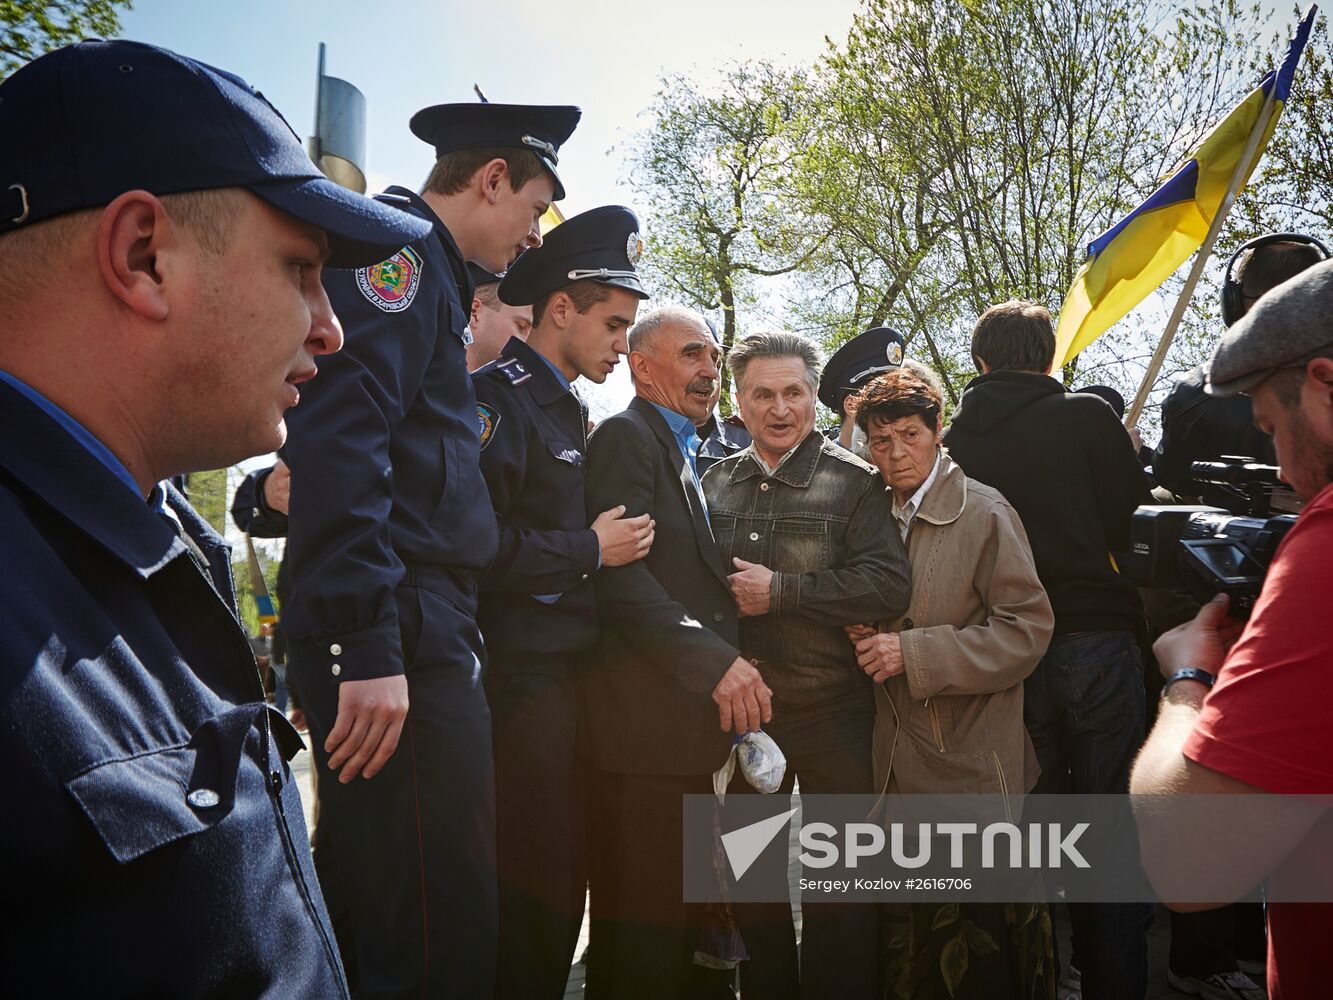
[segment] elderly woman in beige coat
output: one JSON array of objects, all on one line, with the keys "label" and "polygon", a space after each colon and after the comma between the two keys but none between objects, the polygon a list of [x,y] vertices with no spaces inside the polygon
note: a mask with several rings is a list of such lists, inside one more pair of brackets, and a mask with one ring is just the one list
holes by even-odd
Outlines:
[{"label": "elderly woman in beige coat", "polygon": [[[1039,770],[1023,721],[1023,682],[1045,651],[1053,629],[1053,613],[1036,571],[1026,534],[1015,511],[998,491],[968,478],[939,445],[942,397],[934,375],[916,365],[883,374],[865,388],[857,401],[856,423],[868,434],[870,456],[893,493],[893,522],[884,528],[901,532],[907,545],[912,574],[910,606],[901,617],[871,626],[849,627],[861,667],[877,684],[873,766],[880,792],[904,794],[960,794],[1022,795],[1034,785]],[[894,910],[889,937],[889,997],[1028,997],[1055,994],[1049,918],[1044,905],[918,904]],[[981,933],[995,946],[971,947],[963,968],[940,957],[959,953],[950,943],[959,937],[975,946]]]}]

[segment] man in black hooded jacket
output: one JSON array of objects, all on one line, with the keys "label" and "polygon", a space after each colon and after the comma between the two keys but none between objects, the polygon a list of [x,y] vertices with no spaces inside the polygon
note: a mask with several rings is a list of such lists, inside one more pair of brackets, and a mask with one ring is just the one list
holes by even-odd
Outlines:
[{"label": "man in black hooded jacket", "polygon": [[[1014,301],[991,307],[979,320],[972,337],[973,360],[981,373],[965,390],[943,442],[967,475],[1000,490],[1018,512],[1028,535],[1038,572],[1055,612],[1055,633],[1048,651],[1025,683],[1025,719],[1043,772],[1033,792],[1126,793],[1131,763],[1144,738],[1144,694],[1139,636],[1143,627],[1143,609],[1135,585],[1117,572],[1112,553],[1127,547],[1132,511],[1151,500],[1129,436],[1104,401],[1068,390],[1050,375],[1056,345],[1049,312],[1036,304]],[[1084,905],[1070,907],[1085,999],[1143,997],[1146,987],[1146,928],[1152,912],[1143,904]]]}]

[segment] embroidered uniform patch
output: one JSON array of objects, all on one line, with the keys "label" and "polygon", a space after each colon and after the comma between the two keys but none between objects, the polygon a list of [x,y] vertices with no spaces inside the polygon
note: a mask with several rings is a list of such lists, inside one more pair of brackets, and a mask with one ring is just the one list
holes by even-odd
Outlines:
[{"label": "embroidered uniform patch", "polygon": [[356,270],[357,284],[363,295],[380,310],[391,313],[402,311],[409,307],[417,292],[422,270],[422,258],[410,247],[406,247],[390,258],[374,265]]},{"label": "embroidered uniform patch", "polygon": [[485,448],[491,439],[502,416],[494,408],[486,404],[477,403],[477,414],[481,449]]}]

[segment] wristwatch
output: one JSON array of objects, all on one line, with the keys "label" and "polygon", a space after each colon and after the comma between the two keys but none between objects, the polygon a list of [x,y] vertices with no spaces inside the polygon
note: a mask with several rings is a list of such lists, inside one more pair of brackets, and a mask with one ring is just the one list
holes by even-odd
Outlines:
[{"label": "wristwatch", "polygon": [[1189,667],[1175,671],[1165,679],[1161,692],[1163,696],[1174,683],[1184,680],[1191,680],[1199,682],[1210,688],[1215,684],[1216,675],[1200,668]]}]

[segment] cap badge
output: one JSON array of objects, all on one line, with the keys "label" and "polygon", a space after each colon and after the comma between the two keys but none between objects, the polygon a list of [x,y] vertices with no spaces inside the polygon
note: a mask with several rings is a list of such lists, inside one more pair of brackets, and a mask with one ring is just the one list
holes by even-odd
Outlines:
[{"label": "cap badge", "polygon": [[635,231],[628,236],[626,246],[626,254],[628,261],[631,266],[637,265],[642,256],[644,245],[643,241],[639,232]]},{"label": "cap badge", "polygon": [[551,143],[528,134],[524,134],[520,140],[524,145],[550,160],[553,165],[558,165],[557,149],[555,145]]},{"label": "cap badge", "polygon": [[406,247],[391,258],[374,265],[356,270],[357,285],[365,298],[382,311],[392,313],[402,311],[409,307],[418,289],[422,266],[422,258],[410,247]]},{"label": "cap badge", "polygon": [[886,348],[886,359],[891,366],[901,366],[904,354],[902,345],[895,341],[888,344]]}]

